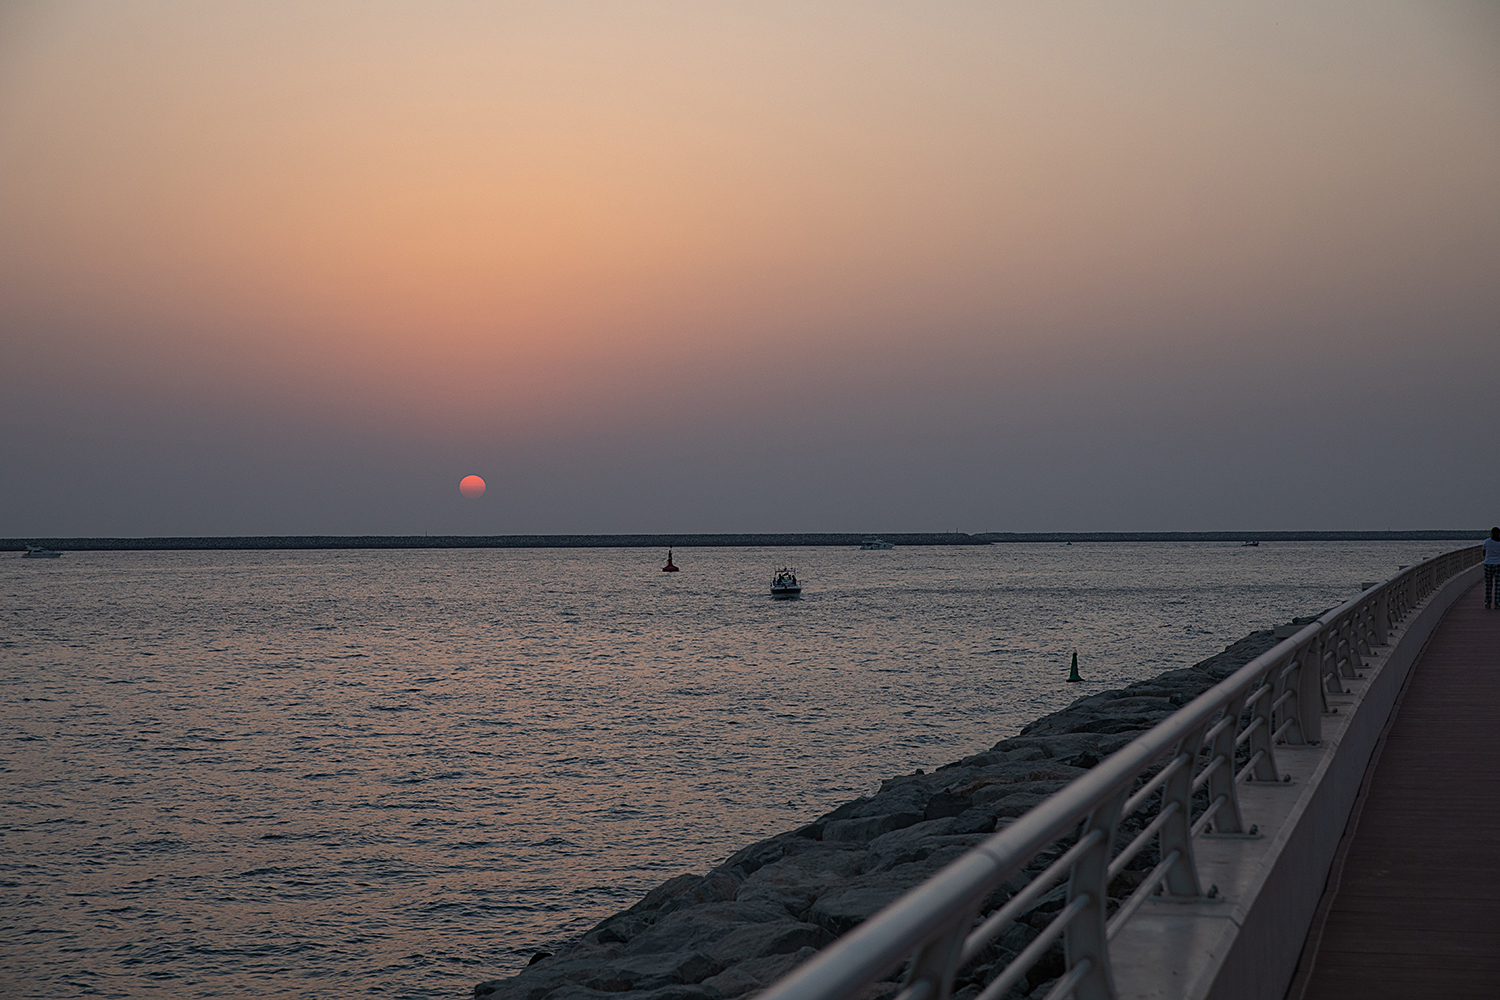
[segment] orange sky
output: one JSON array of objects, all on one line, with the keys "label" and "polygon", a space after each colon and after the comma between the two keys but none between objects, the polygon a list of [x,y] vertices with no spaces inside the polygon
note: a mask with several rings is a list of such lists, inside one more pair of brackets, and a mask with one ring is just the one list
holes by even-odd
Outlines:
[{"label": "orange sky", "polygon": [[[206,531],[408,531],[445,518],[460,475],[486,475],[493,531],[931,529],[1460,526],[1496,518],[1472,500],[1352,502],[1338,490],[1290,509],[1246,502],[1228,513],[1216,492],[1164,513],[1158,486],[1220,475],[1212,443],[1183,444],[1147,476],[1092,434],[1127,427],[1134,442],[1205,421],[1222,441],[1262,441],[1268,461],[1317,467],[1304,442],[1348,407],[1374,408],[1379,391],[1479,392],[1474,372],[1500,363],[1500,17],[1485,3],[1141,4],[524,4],[35,2],[0,7],[0,331],[8,356],[9,479],[0,490],[0,534]],[[120,473],[126,511],[78,502],[59,478],[124,449],[153,474]],[[275,517],[229,506],[216,523],[187,483],[222,464],[252,476]],[[618,496],[659,477],[664,452],[699,455],[712,489],[623,506]],[[1065,484],[1108,478],[1130,488],[1092,507],[1003,494],[1020,473]],[[800,511],[771,513],[748,499],[781,475],[796,489],[820,476]],[[839,467],[852,454],[926,470],[927,490]],[[294,485],[315,468],[343,468],[344,488],[301,501]],[[171,444],[184,425],[220,428],[218,444]],[[943,465],[924,440],[966,441]],[[1449,409],[1432,434],[1479,416]],[[1464,440],[1451,446],[1450,475],[1465,467]],[[528,491],[493,489],[523,469]]]}]

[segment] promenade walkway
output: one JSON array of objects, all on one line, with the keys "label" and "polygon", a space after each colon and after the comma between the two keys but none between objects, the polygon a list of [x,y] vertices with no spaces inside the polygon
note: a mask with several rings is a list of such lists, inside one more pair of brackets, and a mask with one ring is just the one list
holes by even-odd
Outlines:
[{"label": "promenade walkway", "polygon": [[1365,780],[1287,1000],[1375,1000],[1386,997],[1435,996],[1492,1000],[1500,995],[1500,612],[1483,609],[1482,586],[1477,584],[1449,609],[1414,668]]}]

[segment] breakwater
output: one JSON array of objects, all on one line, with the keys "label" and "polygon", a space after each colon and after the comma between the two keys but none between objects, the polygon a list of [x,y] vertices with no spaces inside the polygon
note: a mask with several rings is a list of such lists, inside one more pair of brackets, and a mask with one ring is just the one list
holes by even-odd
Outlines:
[{"label": "breakwater", "polygon": [[1405,541],[1466,541],[1483,537],[1488,529],[1421,529],[1417,530],[1351,531],[1281,531],[1127,532],[989,532],[972,536],[989,543],[1024,542],[1290,542]]},{"label": "breakwater", "polygon": [[[308,549],[473,549],[496,548],[613,548],[833,546],[858,546],[869,534],[842,533],[698,534],[426,535],[327,535],[110,538],[106,537],[0,539],[0,550],[18,551],[34,544],[60,551],[113,550],[241,550]],[[897,545],[985,545],[989,542],[981,536],[959,533],[897,533],[879,536]]]},{"label": "breakwater", "polygon": [[[65,551],[239,550],[398,549],[751,547],[858,546],[870,533],[824,533],[456,535],[319,535],[135,537],[48,537],[0,538],[0,551],[22,551],[29,545]],[[877,536],[898,546],[983,545],[1002,543],[1177,542],[1441,541],[1474,539],[1485,535],[1483,530],[1425,529],[1406,531],[1161,532],[1089,532],[883,533]]]},{"label": "breakwater", "polygon": [[[768,985],[1197,696],[1278,642],[1278,636],[1316,619],[1298,618],[1282,628],[1256,631],[1196,665],[1087,697],[1025,726],[1019,735],[933,771],[890,778],[874,794],[842,805],[803,827],[754,843],[703,875],[683,874],[659,886],[630,908],[613,915],[551,954],[539,953],[528,968],[512,977],[477,984],[477,1000],[734,1000]],[[1063,905],[1064,886],[1041,897],[954,985],[957,998],[976,995],[989,971],[1019,955]],[[1112,900],[1126,898],[1158,860],[1150,848],[1136,857],[1108,888]],[[1062,968],[1062,949],[1057,944],[1011,995],[1046,989]],[[986,901],[983,911],[993,911],[1061,852],[1046,853]],[[893,995],[899,987],[894,977],[867,995],[872,1000]],[[1132,820],[1138,830],[1152,818],[1143,813]]]}]

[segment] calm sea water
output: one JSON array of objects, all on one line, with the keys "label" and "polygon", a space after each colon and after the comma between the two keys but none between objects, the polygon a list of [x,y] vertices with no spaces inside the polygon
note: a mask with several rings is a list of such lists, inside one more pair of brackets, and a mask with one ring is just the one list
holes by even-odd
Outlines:
[{"label": "calm sea water", "polygon": [[[0,986],[7,997],[462,996],[681,872],[702,871],[750,841],[796,826],[890,777],[975,753],[1078,696],[1198,661],[1251,630],[1329,608],[1398,568],[1454,546],[1441,543],[1267,543],[1256,549],[1222,544],[1020,544],[975,548],[678,550],[679,574],[661,574],[662,553],[634,549],[556,550],[71,553],[54,562],[0,556]],[[807,588],[796,602],[768,599],[769,571],[790,559]],[[1087,683],[1063,683],[1074,647]]]}]

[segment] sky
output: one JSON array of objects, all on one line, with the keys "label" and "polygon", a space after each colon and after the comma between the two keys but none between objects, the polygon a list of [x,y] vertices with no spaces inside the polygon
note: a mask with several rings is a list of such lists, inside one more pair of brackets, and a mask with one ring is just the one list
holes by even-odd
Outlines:
[{"label": "sky", "polygon": [[[1500,5],[1476,0],[1200,3],[958,2],[240,2],[0,0],[0,536],[840,531],[1347,530],[1487,527],[1500,521]],[[457,489],[473,473],[489,484],[477,500]]]}]

